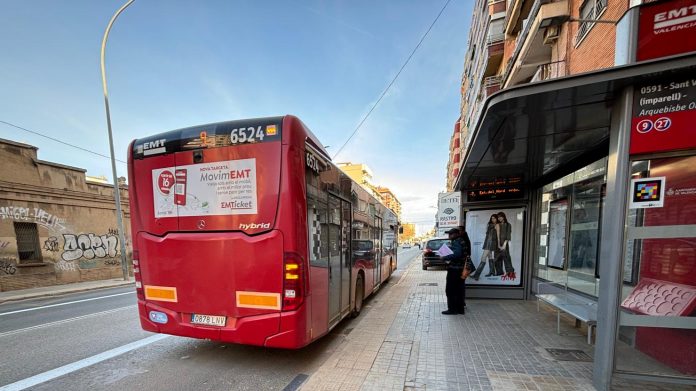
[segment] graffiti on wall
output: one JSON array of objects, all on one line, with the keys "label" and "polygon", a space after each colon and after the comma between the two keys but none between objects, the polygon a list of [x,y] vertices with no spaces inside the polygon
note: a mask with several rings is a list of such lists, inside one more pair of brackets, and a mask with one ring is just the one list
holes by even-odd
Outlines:
[{"label": "graffiti on wall", "polygon": [[12,259],[8,258],[3,258],[1,259],[0,260],[0,272],[2,272],[6,274],[13,275],[16,273],[16,268],[14,264]]},{"label": "graffiti on wall", "polygon": [[7,247],[10,243],[9,241],[0,241],[0,249],[3,249]]},{"label": "graffiti on wall", "polygon": [[47,251],[54,252],[60,251],[59,250],[59,245],[58,240],[55,236],[51,236],[45,241],[44,242],[43,249]]},{"label": "graffiti on wall", "polygon": [[65,219],[54,215],[40,208],[33,208],[13,206],[0,206],[0,219],[7,220],[7,219],[22,222],[31,222],[42,226],[50,230],[54,230],[63,231],[65,228]]},{"label": "graffiti on wall", "polygon": [[83,259],[79,260],[79,265],[80,269],[92,269],[97,267],[97,261],[92,259],[93,260],[86,259]]},{"label": "graffiti on wall", "polygon": [[63,234],[64,240],[64,250],[61,256],[63,260],[68,261],[77,260],[83,258],[89,260],[96,258],[104,258],[108,257],[112,258],[117,255],[118,237],[113,235],[107,234],[101,236],[90,233],[88,234]]},{"label": "graffiti on wall", "polygon": [[121,265],[121,261],[118,259],[108,259],[104,261],[104,264],[108,266],[119,266]]},{"label": "graffiti on wall", "polygon": [[55,269],[59,271],[77,271],[77,269],[75,263],[71,262],[67,262],[63,260],[60,260],[54,264]]}]

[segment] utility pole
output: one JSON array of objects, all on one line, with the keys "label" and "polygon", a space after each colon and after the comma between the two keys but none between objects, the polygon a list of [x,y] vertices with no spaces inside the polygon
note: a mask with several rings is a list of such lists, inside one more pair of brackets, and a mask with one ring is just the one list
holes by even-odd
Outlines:
[{"label": "utility pole", "polygon": [[102,41],[101,48],[101,72],[107,123],[112,173],[113,179],[114,196],[117,218],[117,225],[119,233],[121,266],[124,280],[127,281],[129,280],[126,252],[125,234],[121,204],[120,190],[116,167],[116,162],[115,158],[110,113],[106,75],[105,62],[105,49],[109,33],[116,19],[134,0],[128,0],[124,5],[120,7],[112,17],[106,28]]}]

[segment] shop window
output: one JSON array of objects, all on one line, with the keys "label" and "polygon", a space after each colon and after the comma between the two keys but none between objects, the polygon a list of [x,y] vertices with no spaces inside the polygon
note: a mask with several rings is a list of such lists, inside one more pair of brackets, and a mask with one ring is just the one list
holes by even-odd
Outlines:
[{"label": "shop window", "polygon": [[19,263],[33,263],[42,262],[41,247],[40,248],[38,229],[36,223],[14,222],[14,228],[16,237]]}]

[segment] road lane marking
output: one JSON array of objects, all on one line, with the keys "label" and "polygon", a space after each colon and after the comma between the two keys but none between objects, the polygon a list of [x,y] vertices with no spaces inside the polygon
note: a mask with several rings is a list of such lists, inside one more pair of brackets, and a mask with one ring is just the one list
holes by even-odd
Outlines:
[{"label": "road lane marking", "polygon": [[131,309],[136,307],[136,305],[130,305],[113,309],[90,314],[85,315],[62,320],[51,322],[38,325],[10,331],[0,333],[0,338],[7,336],[13,335],[24,332],[48,327],[59,325],[75,321],[108,314],[113,313],[127,309]]},{"label": "road lane marking", "polygon": [[90,357],[50,370],[19,381],[0,387],[0,391],[20,391],[49,381],[118,356],[170,337],[170,335],[161,334],[157,334],[119,347],[118,347]]},{"label": "road lane marking", "polygon": [[107,298],[126,295],[135,293],[135,291],[131,291],[133,292],[128,292],[109,295],[92,298],[87,299],[83,299],[69,302],[61,303],[30,308],[0,313],[0,316],[2,316],[31,311],[61,306],[92,301]]}]

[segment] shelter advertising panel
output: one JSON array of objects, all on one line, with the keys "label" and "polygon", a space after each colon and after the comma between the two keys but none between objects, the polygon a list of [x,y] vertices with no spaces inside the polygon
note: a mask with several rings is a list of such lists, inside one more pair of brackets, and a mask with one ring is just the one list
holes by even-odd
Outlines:
[{"label": "shelter advertising panel", "polygon": [[517,286],[521,284],[524,223],[525,208],[508,208],[506,209],[493,209],[469,211],[466,216],[466,230],[470,238],[472,247],[472,259],[478,270],[467,279],[467,284],[478,285],[496,285]]},{"label": "shelter advertising panel", "polygon": [[549,218],[549,223],[548,244],[547,242],[548,252],[547,265],[554,268],[565,269],[565,258],[566,235],[568,219],[568,199],[560,199],[550,203]]}]

